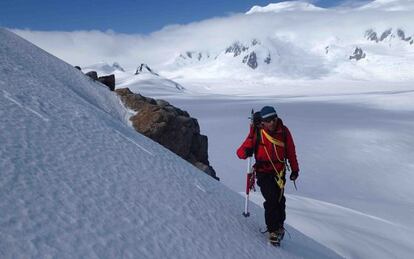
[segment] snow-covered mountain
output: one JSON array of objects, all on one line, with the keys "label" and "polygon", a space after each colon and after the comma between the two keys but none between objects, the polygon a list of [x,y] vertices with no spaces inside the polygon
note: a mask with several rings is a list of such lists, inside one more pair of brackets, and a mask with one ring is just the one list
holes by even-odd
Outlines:
[{"label": "snow-covered mountain", "polygon": [[159,74],[152,69],[149,65],[142,63],[135,69],[125,71],[120,64],[115,62],[112,66],[105,62],[99,63],[82,67],[82,72],[96,71],[99,76],[105,75],[114,74],[117,88],[128,87],[135,92],[147,95],[156,95],[160,96],[162,95],[179,94],[186,90],[182,85]]},{"label": "snow-covered mountain", "polygon": [[414,2],[411,0],[375,0],[373,1],[368,3],[358,8],[360,10],[374,10],[393,11],[410,11],[414,10]]},{"label": "snow-covered mountain", "polygon": [[106,75],[111,74],[125,72],[125,70],[119,63],[115,62],[111,65],[105,62],[99,62],[101,63],[93,64],[88,66],[82,67],[83,72],[96,71],[100,74]]},{"label": "snow-covered mountain", "polygon": [[377,32],[372,29],[367,30],[365,34],[366,38],[369,40],[376,42],[376,43],[385,42],[390,46],[392,44],[399,44],[400,42],[401,41],[409,43],[411,45],[413,45],[414,41],[414,36],[412,33],[411,36],[407,35],[405,31],[401,29],[394,29],[390,28],[382,32]]},{"label": "snow-covered mountain", "polygon": [[[323,9],[308,3],[292,1],[273,4],[263,7],[255,6],[242,16],[238,17],[240,25],[251,28],[234,40],[229,44],[207,48],[203,45],[184,50],[166,63],[163,72],[171,77],[194,79],[241,78],[245,80],[259,80],[273,78],[275,82],[282,80],[313,79],[324,80],[328,79],[377,80],[405,80],[414,78],[414,74],[410,72],[414,64],[414,31],[409,13],[413,1],[377,0],[361,7],[350,9]],[[377,16],[385,16],[382,21],[378,22]],[[399,76],[390,77],[394,70]],[[244,32],[240,27],[236,29]]]},{"label": "snow-covered mountain", "polygon": [[[179,54],[162,72],[172,77],[207,78],[233,78],[259,78],[264,76],[282,79],[321,79],[334,77],[368,79],[372,76],[388,79],[388,75],[381,72],[384,71],[391,71],[398,65],[404,73],[404,77],[414,78],[413,74],[409,72],[414,65],[414,32],[405,30],[398,28],[389,28],[383,31],[368,28],[362,31],[357,39],[343,39],[335,37],[327,42],[319,42],[312,46],[305,46],[296,43],[298,39],[293,41],[279,38],[266,38],[262,40],[255,38],[244,42],[236,41],[217,52],[189,51]],[[364,74],[360,74],[361,69],[368,72]],[[352,66],[351,70],[343,68]],[[379,67],[381,71],[377,71]]]},{"label": "snow-covered mountain", "polygon": [[271,12],[276,13],[280,12],[293,11],[322,11],[326,9],[319,7],[318,7],[310,3],[303,2],[299,1],[288,1],[284,2],[275,3],[267,4],[269,5],[263,7],[259,6],[253,6],[246,14],[262,13]]},{"label": "snow-covered mountain", "polygon": [[324,63],[323,57],[314,53],[308,52],[297,46],[282,41],[277,39],[271,39],[259,40],[255,38],[245,42],[236,41],[229,45],[223,47],[221,51],[217,52],[202,52],[194,51],[181,54],[175,58],[174,62],[169,64],[163,73],[173,77],[181,77],[206,78],[229,78],[233,77],[240,78],[259,77],[265,75],[283,78],[317,78],[327,74],[329,71]]}]

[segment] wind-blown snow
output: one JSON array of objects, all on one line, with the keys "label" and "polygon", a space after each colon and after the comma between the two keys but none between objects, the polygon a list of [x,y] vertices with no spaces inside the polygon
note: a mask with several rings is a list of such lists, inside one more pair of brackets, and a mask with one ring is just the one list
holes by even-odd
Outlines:
[{"label": "wind-blown snow", "polygon": [[276,257],[291,258],[307,257],[318,258],[335,258],[336,254],[290,227],[292,239],[287,239],[280,250],[266,244],[266,238],[257,231],[262,225],[262,209],[252,206],[252,216],[246,219],[241,216],[244,201],[240,196],[151,140],[135,132],[125,121],[127,112],[117,97],[104,86],[94,82],[79,71],[4,29],[0,29],[0,133],[0,254],[2,258],[232,258],[272,258]]}]

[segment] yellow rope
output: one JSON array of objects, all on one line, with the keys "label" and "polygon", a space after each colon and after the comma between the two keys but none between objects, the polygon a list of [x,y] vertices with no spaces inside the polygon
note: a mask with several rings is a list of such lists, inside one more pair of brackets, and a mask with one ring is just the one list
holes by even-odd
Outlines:
[{"label": "yellow rope", "polygon": [[271,136],[263,129],[261,131],[261,138],[264,145],[264,141],[263,136],[265,136],[268,141],[271,142],[278,161],[284,164],[284,166],[280,172],[277,170],[265,145],[264,146],[265,151],[270,162],[272,166],[276,173],[276,178],[275,180],[281,191],[279,198],[279,202],[280,202],[283,194],[285,184],[282,178],[285,171],[285,160],[281,160],[278,155],[278,153],[276,149],[276,146],[284,147],[285,143]]},{"label": "yellow rope", "polygon": [[277,183],[281,190],[282,189],[284,188],[284,183],[282,178],[283,176],[284,168],[279,172],[276,168],[274,164],[271,159],[266,147],[264,146],[265,151],[274,170],[275,170],[277,177],[278,178],[276,182],[277,182]]},{"label": "yellow rope", "polygon": [[[277,178],[276,180],[275,178],[276,182],[281,190],[281,194],[279,200],[280,201],[283,192],[284,186],[284,184],[283,179],[282,179],[285,167],[279,172],[276,168],[265,145],[264,145],[264,149],[271,164],[276,173]],[[274,138],[269,135],[262,129],[262,142],[264,143],[263,134],[273,145],[273,147],[276,154],[276,156],[279,162],[284,163],[285,163],[285,161],[280,159],[279,157],[275,146],[279,144],[279,146],[284,146],[284,143]]]},{"label": "yellow rope", "polygon": [[268,140],[275,145],[282,147],[284,147],[285,144],[281,141],[275,138],[274,138],[267,133],[263,128],[261,131],[262,132],[262,136],[264,135],[266,138]]}]

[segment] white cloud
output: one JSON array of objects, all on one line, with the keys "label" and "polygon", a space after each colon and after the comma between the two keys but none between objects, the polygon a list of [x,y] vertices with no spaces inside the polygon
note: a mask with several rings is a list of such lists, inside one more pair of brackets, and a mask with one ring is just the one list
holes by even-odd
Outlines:
[{"label": "white cloud", "polygon": [[360,7],[369,3],[373,1],[374,0],[343,0],[339,5],[339,7],[348,8],[355,8]]},{"label": "white cloud", "polygon": [[[404,29],[411,29],[413,24],[412,11],[390,12],[378,10],[359,10],[351,9],[329,10],[320,12],[311,12],[293,11],[281,13],[267,13],[247,15],[243,14],[236,14],[226,17],[210,19],[185,25],[171,25],[149,35],[128,34],[121,34],[110,31],[105,32],[97,31],[50,32],[40,31],[18,30],[13,31],[51,53],[73,65],[79,65],[83,66],[104,61],[110,63],[116,61],[126,68],[133,69],[140,63],[147,63],[156,68],[185,51],[197,50],[201,51],[210,50],[216,51],[221,50],[235,41],[248,41],[254,38],[260,39],[274,37],[289,39],[299,45],[311,45],[317,42],[325,42],[334,37],[345,40],[350,39],[363,38],[365,30],[370,28],[381,30],[400,27]],[[413,34],[414,30],[407,32]]]}]

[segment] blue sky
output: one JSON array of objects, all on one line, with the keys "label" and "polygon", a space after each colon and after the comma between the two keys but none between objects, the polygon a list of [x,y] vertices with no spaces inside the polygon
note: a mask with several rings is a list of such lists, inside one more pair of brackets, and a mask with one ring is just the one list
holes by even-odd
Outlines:
[{"label": "blue sky", "polygon": [[[98,0],[73,0],[69,1],[49,0],[36,1],[32,0],[0,0],[0,26],[10,28],[50,31],[98,30],[103,31],[112,30],[119,33],[139,33],[146,34],[158,30],[167,25],[174,24],[183,24],[215,17],[225,16],[232,13],[245,12],[255,5],[265,6],[270,3],[281,2],[276,0],[272,1],[264,0],[162,0],[155,1],[147,0],[124,0],[120,1]],[[308,0],[313,4],[323,7],[331,7],[345,4],[351,5],[369,1],[367,0]]]}]

